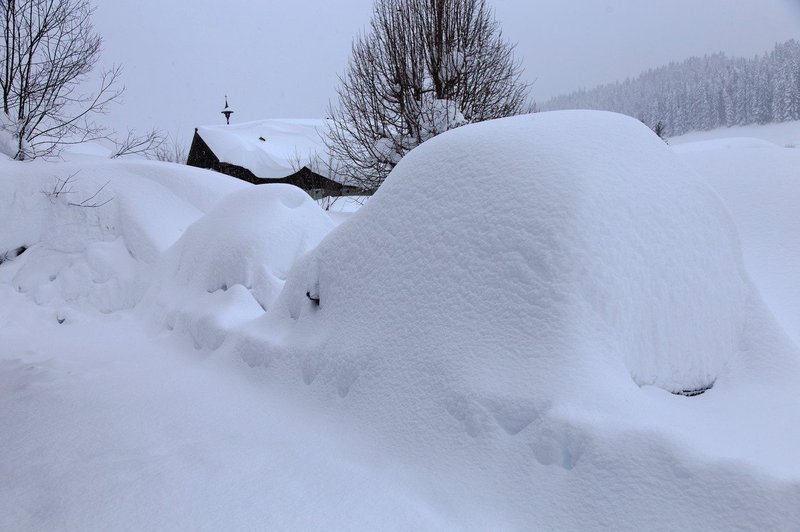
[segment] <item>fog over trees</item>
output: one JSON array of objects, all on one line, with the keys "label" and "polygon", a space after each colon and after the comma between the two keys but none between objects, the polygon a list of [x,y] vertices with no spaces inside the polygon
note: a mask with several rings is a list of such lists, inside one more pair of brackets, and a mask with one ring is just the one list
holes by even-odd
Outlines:
[{"label": "fog over trees", "polygon": [[546,110],[579,108],[608,110],[637,117],[653,128],[661,121],[666,136],[678,135],[695,130],[706,130],[729,126],[800,120],[800,44],[793,39],[776,45],[772,51],[752,58],[731,58],[722,53],[689,59],[646,71],[636,78],[556,97],[541,106]]}]

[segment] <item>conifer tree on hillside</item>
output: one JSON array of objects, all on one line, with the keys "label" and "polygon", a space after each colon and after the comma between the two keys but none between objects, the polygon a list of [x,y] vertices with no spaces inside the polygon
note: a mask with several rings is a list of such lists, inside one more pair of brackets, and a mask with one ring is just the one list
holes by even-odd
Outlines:
[{"label": "conifer tree on hillside", "polygon": [[791,40],[777,45],[772,51],[749,59],[727,57],[721,53],[708,56],[690,58],[685,61],[646,71],[634,79],[601,86],[590,90],[583,90],[555,98],[544,104],[543,109],[585,108],[608,110],[623,113],[640,119],[652,127],[662,120],[666,136],[672,136],[695,130],[705,130],[728,126],[800,120],[800,43]]}]

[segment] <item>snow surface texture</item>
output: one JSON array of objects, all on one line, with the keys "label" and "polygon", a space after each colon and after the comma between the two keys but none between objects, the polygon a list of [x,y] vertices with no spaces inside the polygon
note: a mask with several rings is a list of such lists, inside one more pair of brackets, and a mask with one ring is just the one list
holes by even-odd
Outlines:
[{"label": "snow surface texture", "polygon": [[[0,163],[0,253],[9,253],[0,270],[0,423],[0,529],[539,529],[792,530],[800,520],[800,460],[799,355],[760,302],[743,269],[735,229],[717,194],[659,139],[635,120],[607,113],[561,111],[464,127],[427,142],[404,159],[377,195],[336,229],[302,192],[278,185],[257,187],[211,172],[154,162]],[[76,172],[70,192],[55,198],[44,194]],[[745,262],[750,269],[748,246],[766,234],[744,228]],[[102,207],[74,207],[96,193]],[[694,398],[670,394],[712,385]],[[284,290],[272,299],[287,272]]]},{"label": "snow surface texture", "polygon": [[[82,314],[59,325],[46,308],[31,304],[3,281],[0,285],[0,421],[0,531],[118,531],[322,530],[343,529],[391,530],[402,523],[410,530],[446,530],[447,526],[399,469],[386,462],[371,463],[363,458],[371,452],[346,424],[323,419],[310,409],[244,377],[225,361],[201,360],[193,350],[156,337],[133,314],[124,311],[97,318]],[[0,277],[17,263],[0,265]]]},{"label": "snow surface texture", "polygon": [[157,275],[154,294],[168,328],[190,332],[197,346],[216,348],[224,341],[227,331],[240,322],[257,317],[267,309],[278,295],[296,258],[316,246],[334,225],[330,218],[305,191],[291,185],[270,184],[233,193],[224,198],[213,210],[189,227],[168,253]]},{"label": "snow surface texture", "polygon": [[317,156],[325,158],[327,151],[320,132],[324,132],[326,128],[326,120],[304,119],[272,119],[231,125],[205,126],[198,128],[198,134],[204,140],[221,162],[233,164],[250,170],[255,176],[265,179],[277,179],[289,176],[305,166],[312,167],[316,163]]},{"label": "snow surface texture", "polygon": [[[320,248],[299,273],[295,292],[318,291],[326,316],[342,317],[341,328],[353,331],[368,316],[371,330],[386,324],[387,334],[398,326],[389,316],[414,312],[411,321],[445,330],[436,349],[461,351],[457,346],[485,340],[489,331],[480,331],[475,339],[474,323],[467,319],[443,328],[438,322],[447,314],[465,312],[498,319],[495,341],[517,345],[537,344],[563,352],[565,370],[573,372],[583,365],[583,345],[587,344],[610,363],[623,362],[637,385],[653,384],[674,392],[710,387],[726,371],[736,353],[745,319],[746,288],[742,278],[735,228],[712,190],[678,165],[674,156],[636,129],[611,135],[601,146],[593,139],[604,122],[587,122],[570,115],[544,116],[470,129],[468,133],[432,143],[410,159],[349,228]],[[298,318],[309,302],[289,291],[283,302],[289,315]],[[565,127],[553,129],[552,120],[567,120]],[[627,145],[631,151],[620,152],[614,145]],[[310,312],[308,323],[323,319]],[[433,175],[452,176],[431,182]],[[572,354],[579,354],[582,360],[572,363]]]},{"label": "snow surface texture", "polygon": [[17,130],[16,126],[6,113],[0,113],[0,158],[4,159],[13,158],[16,154],[18,150],[15,140],[15,134]]},{"label": "snow surface texture", "polygon": [[785,122],[761,125],[736,126],[706,131],[698,131],[675,137],[671,137],[669,141],[672,146],[709,141],[723,142],[738,139],[747,138],[764,140],[781,147],[800,147],[800,121]]},{"label": "snow surface texture", "polygon": [[[104,312],[134,307],[148,285],[146,270],[166,251],[191,223],[201,216],[224,194],[248,186],[209,172],[161,163],[112,161],[88,158],[80,163],[53,164],[36,161],[28,163],[2,162],[0,168],[4,178],[0,182],[0,254],[21,263],[11,282],[16,290],[27,293],[39,304],[56,301],[86,305]],[[12,256],[18,249],[27,249],[17,258]]]},{"label": "snow surface texture", "polygon": [[[484,123],[455,130],[422,145],[401,162],[378,193],[350,221],[333,232],[292,270],[283,292],[264,317],[243,329],[231,349],[251,365],[268,365],[273,381],[290,384],[299,376],[330,409],[341,408],[379,442],[418,466],[447,507],[481,492],[481,503],[460,518],[461,525],[561,528],[638,528],[669,523],[669,528],[786,527],[799,519],[798,409],[776,406],[797,403],[798,355],[764,309],[744,271],[734,224],[718,196],[638,121],[609,113],[557,112]],[[709,389],[693,398],[669,394]]]},{"label": "snow surface texture", "polygon": [[[800,345],[800,250],[800,165],[800,150],[777,145],[758,139],[737,139],[725,138],[677,145],[672,148],[680,154],[683,160],[703,175],[724,200],[736,221],[741,238],[746,268],[765,301],[779,322],[796,344]],[[800,138],[800,124],[794,123],[798,137]],[[766,128],[769,134],[772,128]]]}]

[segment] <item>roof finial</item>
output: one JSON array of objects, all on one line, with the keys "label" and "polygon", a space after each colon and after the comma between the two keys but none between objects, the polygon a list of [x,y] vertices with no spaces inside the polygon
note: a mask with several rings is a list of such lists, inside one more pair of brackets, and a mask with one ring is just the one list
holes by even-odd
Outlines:
[{"label": "roof finial", "polygon": [[225,116],[226,120],[226,124],[228,124],[229,126],[230,121],[230,117],[234,112],[233,110],[229,108],[228,102],[227,99],[227,95],[225,95],[225,105],[224,110],[220,112]]}]

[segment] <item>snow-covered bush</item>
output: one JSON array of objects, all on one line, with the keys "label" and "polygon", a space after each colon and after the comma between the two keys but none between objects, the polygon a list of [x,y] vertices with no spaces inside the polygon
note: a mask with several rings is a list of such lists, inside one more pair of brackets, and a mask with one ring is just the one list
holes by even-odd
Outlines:
[{"label": "snow-covered bush", "polygon": [[258,316],[269,307],[278,295],[291,268],[298,257],[313,248],[335,226],[330,218],[305,191],[288,184],[269,184],[240,191],[225,197],[213,210],[190,226],[167,254],[158,274],[152,292],[163,321],[169,328],[189,331],[198,346],[218,347],[225,337],[226,330],[241,320]]},{"label": "snow-covered bush", "polygon": [[[721,202],[707,185],[677,163],[675,158],[645,126],[612,114],[564,113],[494,122],[428,142],[397,168],[385,187],[345,230],[325,241],[295,274],[280,302],[286,316],[300,319],[294,326],[306,336],[305,326],[318,330],[321,320],[347,332],[345,357],[358,359],[363,350],[354,339],[370,346],[376,337],[393,344],[397,328],[431,331],[423,345],[409,337],[408,351],[431,353],[460,367],[467,358],[487,355],[467,346],[489,342],[515,347],[506,361],[536,366],[546,360],[551,372],[575,374],[587,365],[622,365],[635,385],[655,385],[674,392],[707,388],[724,374],[736,354],[744,325],[746,292],[735,230]],[[315,313],[303,295],[318,282],[323,314]]]},{"label": "snow-covered bush", "polygon": [[[14,158],[18,151],[18,129],[15,123],[4,113],[0,111],[0,155],[6,156],[9,158]],[[24,143],[25,147],[27,147],[27,143]]]},{"label": "snow-covered bush", "polygon": [[[60,163],[0,161],[0,254],[12,258],[4,272],[12,286],[41,305],[66,306],[92,311],[110,312],[135,306],[151,281],[149,265],[155,264],[188,226],[200,217],[228,192],[251,186],[245,183],[213,172],[152,162],[127,162],[78,157],[79,162]],[[22,255],[12,257],[20,247],[27,248]]]}]

